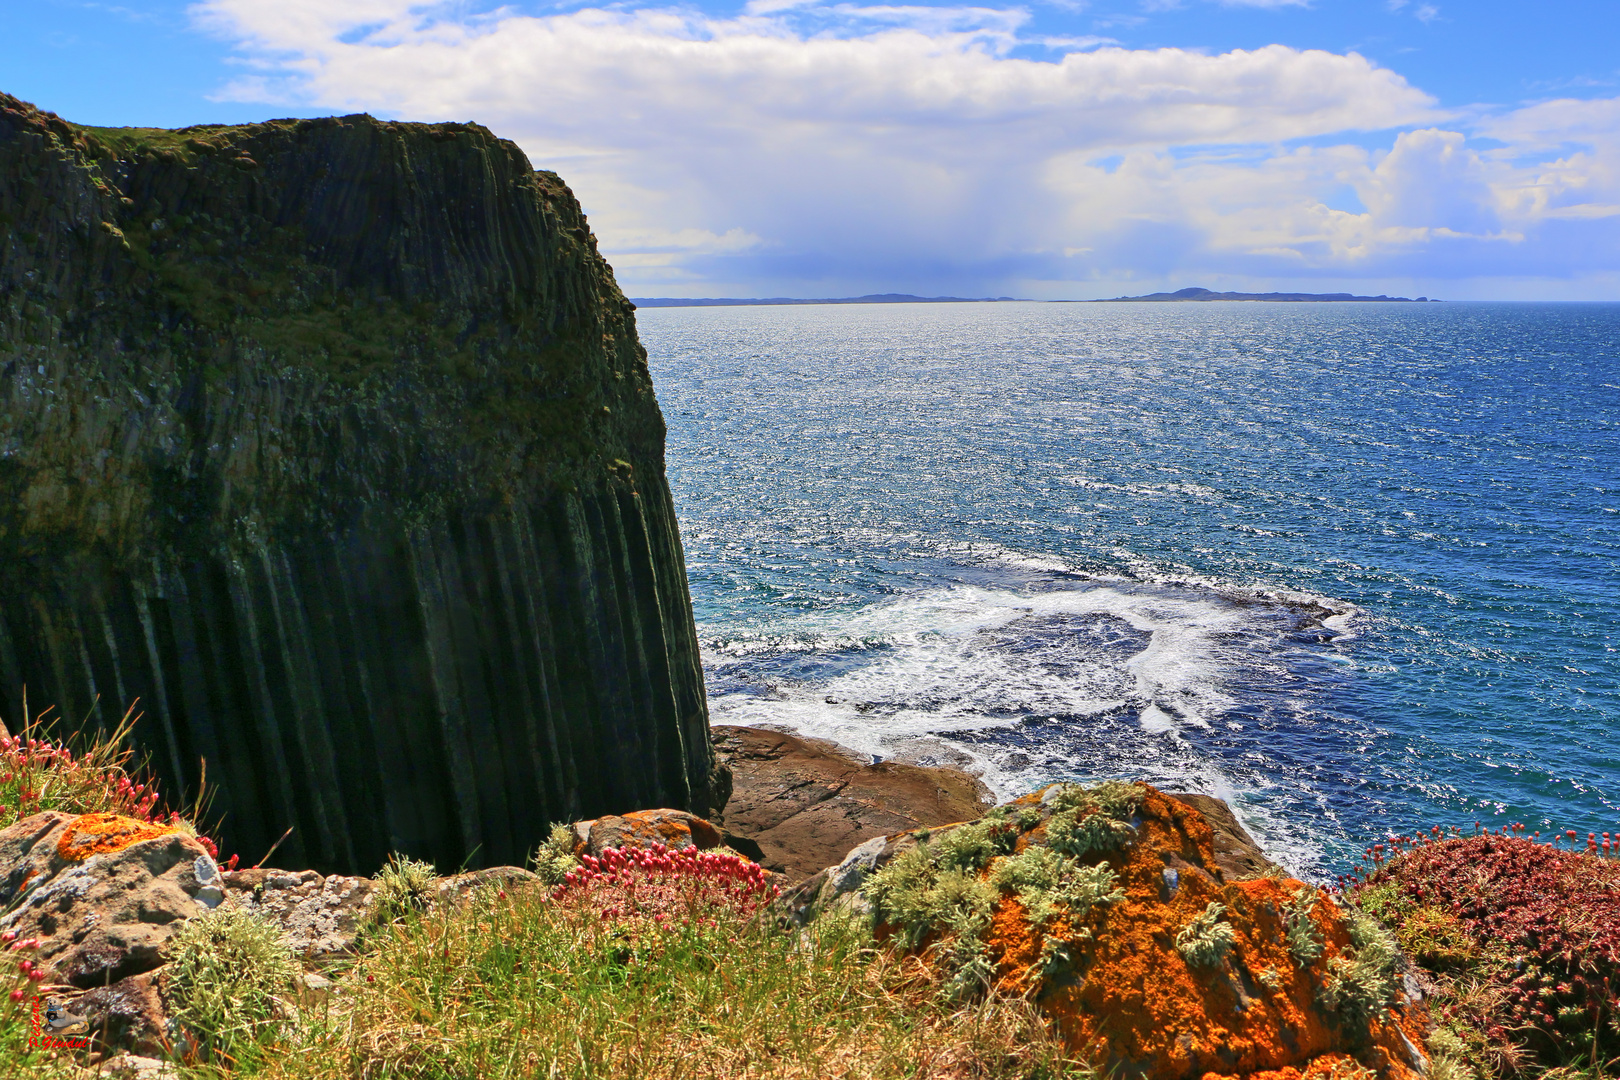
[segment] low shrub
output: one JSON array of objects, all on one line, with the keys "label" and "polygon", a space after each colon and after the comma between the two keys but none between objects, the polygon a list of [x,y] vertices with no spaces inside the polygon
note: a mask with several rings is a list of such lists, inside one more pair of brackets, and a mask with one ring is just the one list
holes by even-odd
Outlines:
[{"label": "low shrub", "polygon": [[1427,835],[1401,838],[1368,850],[1374,864],[1352,881],[1348,893],[1355,903],[1390,926],[1397,942],[1443,987],[1432,1006],[1440,1019],[1467,1047],[1467,1063],[1478,1072],[1499,1074],[1567,1065],[1602,1066],[1620,1052],[1620,864],[1600,854],[1593,842],[1584,853],[1506,833],[1446,837],[1437,830]]},{"label": "low shrub", "polygon": [[1017,826],[1007,822],[1003,814],[993,812],[983,820],[955,828],[943,835],[933,848],[933,861],[943,869],[958,869],[971,872],[980,871],[994,857],[1011,851],[1019,832]]},{"label": "low shrub", "polygon": [[1106,865],[1086,866],[1049,848],[1030,846],[1020,853],[997,862],[990,879],[997,888],[1016,893],[1033,924],[1044,930],[1058,915],[1083,919],[1095,905],[1119,902],[1125,895],[1117,886],[1117,875]]},{"label": "low shrub", "polygon": [[1062,786],[1051,799],[1053,812],[1046,824],[1046,841],[1054,850],[1079,858],[1109,852],[1129,842],[1136,831],[1130,820],[1142,800],[1141,786],[1117,781],[1107,781],[1091,788],[1071,784]]},{"label": "low shrub", "polygon": [[628,926],[650,922],[663,928],[680,924],[700,928],[752,920],[779,892],[763,868],[738,855],[701,851],[694,847],[671,849],[658,843],[650,848],[606,849],[600,858],[586,854],[550,893],[555,902],[583,907]]},{"label": "low shrub", "polygon": [[1235,929],[1223,917],[1227,908],[1219,902],[1212,901],[1176,934],[1176,949],[1191,967],[1211,968],[1220,964],[1235,943]]},{"label": "low shrub", "polygon": [[245,911],[223,907],[188,920],[168,943],[167,988],[170,1015],[187,1032],[194,1061],[221,1060],[239,1066],[251,1063],[291,1015],[286,998],[299,971],[296,962],[277,925]]}]

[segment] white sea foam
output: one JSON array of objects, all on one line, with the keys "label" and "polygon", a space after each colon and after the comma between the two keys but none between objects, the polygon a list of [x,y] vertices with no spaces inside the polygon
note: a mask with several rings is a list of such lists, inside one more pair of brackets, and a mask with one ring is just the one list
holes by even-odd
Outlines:
[{"label": "white sea foam", "polygon": [[714,679],[710,710],[714,723],[776,727],[837,742],[872,758],[961,765],[981,777],[999,798],[1009,798],[1056,779],[1131,774],[1184,790],[1201,790],[1227,798],[1249,817],[1272,851],[1300,866],[1313,860],[1312,847],[1291,844],[1250,806],[1265,780],[1248,775],[1239,783],[1213,758],[1194,749],[1183,735],[1208,730],[1236,704],[1228,684],[1254,665],[1259,651],[1298,621],[1290,609],[1205,588],[1114,581],[1077,581],[1038,592],[959,583],[886,598],[848,612],[794,613],[743,637],[705,640],[705,659]]}]

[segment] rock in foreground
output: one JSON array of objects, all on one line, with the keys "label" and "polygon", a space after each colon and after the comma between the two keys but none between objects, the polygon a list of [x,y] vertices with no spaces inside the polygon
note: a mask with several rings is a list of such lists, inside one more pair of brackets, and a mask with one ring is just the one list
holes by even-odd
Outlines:
[{"label": "rock in foreground", "polygon": [[1323,1076],[1358,1069],[1405,1080],[1424,1070],[1423,1023],[1397,972],[1401,959],[1392,941],[1367,917],[1341,908],[1329,894],[1280,874],[1245,878],[1220,866],[1213,832],[1198,809],[1146,786],[1109,783],[1092,789],[1060,784],[997,809],[976,822],[870,840],[787,899],[800,918],[848,916],[869,918],[896,947],[918,950],[953,991],[968,995],[990,989],[1031,996],[1056,1023],[1069,1047],[1117,1075],[1167,1080],[1236,1075]]},{"label": "rock in foreground", "polygon": [[53,981],[84,988],[103,986],[155,969],[162,961],[162,948],[183,921],[224,901],[220,868],[196,840],[173,828],[100,814],[78,816],[48,811],[25,819],[0,832],[0,930],[39,945],[28,953]]}]

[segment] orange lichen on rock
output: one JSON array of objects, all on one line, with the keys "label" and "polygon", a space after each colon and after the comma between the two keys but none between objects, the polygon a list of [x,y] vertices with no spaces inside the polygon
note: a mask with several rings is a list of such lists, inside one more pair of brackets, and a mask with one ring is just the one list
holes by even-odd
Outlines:
[{"label": "orange lichen on rock", "polygon": [[[1126,898],[1093,908],[1080,926],[1052,919],[1043,930],[1033,925],[1016,898],[1003,895],[992,918],[987,947],[1003,989],[1024,992],[1040,983],[1037,1001],[1053,1017],[1069,1046],[1107,1069],[1162,1080],[1246,1076],[1253,1080],[1309,1080],[1352,1068],[1399,1080],[1416,1076],[1395,1019],[1358,1021],[1324,1008],[1321,992],[1336,958],[1345,957],[1352,944],[1342,913],[1324,893],[1309,914],[1322,945],[1319,955],[1302,964],[1291,952],[1286,918],[1298,890],[1312,887],[1291,879],[1222,880],[1214,859],[1212,832],[1197,810],[1144,785],[1134,838],[1106,859]],[[1225,906],[1221,917],[1232,929],[1231,943],[1217,963],[1199,967],[1177,950],[1178,934],[1213,904]],[[1043,976],[1038,965],[1045,937],[1062,939],[1074,960],[1065,970]],[[1026,842],[1041,843],[1044,824],[1029,833]]]},{"label": "orange lichen on rock", "polygon": [[608,848],[644,848],[659,844],[672,849],[691,847],[707,849],[719,846],[722,840],[719,830],[709,822],[686,811],[673,809],[654,809],[607,816],[574,824],[576,857],[586,854],[599,856]]},{"label": "orange lichen on rock", "polygon": [[110,813],[93,813],[80,816],[66,826],[57,843],[57,854],[62,860],[72,862],[81,861],[93,855],[118,852],[138,842],[176,832],[177,828]]},{"label": "orange lichen on rock", "polygon": [[[1248,1074],[1241,1080],[1371,1080],[1374,1072],[1349,1055],[1341,1053],[1326,1053],[1314,1058],[1302,1069],[1287,1067],[1277,1070],[1264,1070]],[[1239,1075],[1208,1072],[1200,1080],[1240,1080]]]},{"label": "orange lichen on rock", "polygon": [[622,816],[630,825],[630,832],[639,839],[654,840],[672,847],[694,846],[702,849],[718,846],[721,839],[717,830],[706,820],[687,814],[673,814],[666,811],[633,811]]}]

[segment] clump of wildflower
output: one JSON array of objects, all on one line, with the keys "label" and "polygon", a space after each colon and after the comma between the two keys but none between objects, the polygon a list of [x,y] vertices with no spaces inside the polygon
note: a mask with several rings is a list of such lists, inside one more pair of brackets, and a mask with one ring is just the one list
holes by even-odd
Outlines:
[{"label": "clump of wildflower", "polygon": [[1595,834],[1588,834],[1585,851],[1578,850],[1579,834],[1567,829],[1544,844],[1526,827],[1516,823],[1498,830],[1448,836],[1437,830],[1411,837],[1394,837],[1368,850],[1370,864],[1349,879],[1348,895],[1357,905],[1386,922],[1417,962],[1463,988],[1452,1003],[1438,1006],[1441,1014],[1480,1031],[1483,1049],[1475,1064],[1491,1066],[1493,1057],[1507,1072],[1526,1053],[1549,1064],[1610,1059],[1620,1048],[1620,1030],[1611,1021],[1620,1011],[1620,864],[1605,856]]},{"label": "clump of wildflower", "polygon": [[551,893],[552,901],[596,912],[600,919],[668,931],[680,926],[717,927],[722,922],[733,923],[754,918],[780,894],[762,867],[740,856],[688,848],[672,849],[657,843],[650,848],[608,848],[599,856],[583,855],[577,868],[567,871]]},{"label": "clump of wildflower", "polygon": [[[74,738],[51,738],[49,710],[32,717],[25,716],[22,730],[18,735],[0,734],[0,829],[45,810],[76,814],[113,814],[147,823],[169,825],[196,839],[212,858],[219,859],[218,845],[175,811],[168,810],[156,786],[131,747],[129,736],[140,715],[132,705],[114,731],[96,736],[76,749]],[[234,855],[223,865],[233,870],[239,861]]]}]

